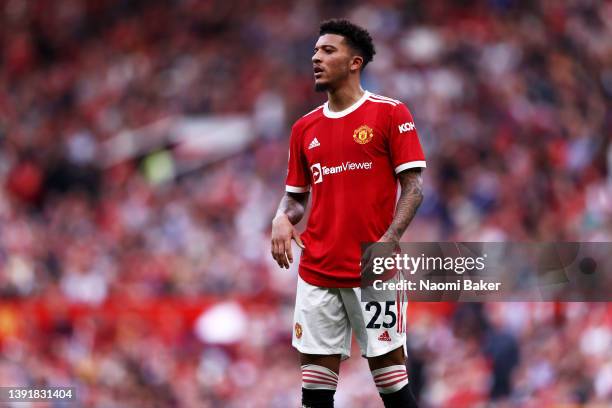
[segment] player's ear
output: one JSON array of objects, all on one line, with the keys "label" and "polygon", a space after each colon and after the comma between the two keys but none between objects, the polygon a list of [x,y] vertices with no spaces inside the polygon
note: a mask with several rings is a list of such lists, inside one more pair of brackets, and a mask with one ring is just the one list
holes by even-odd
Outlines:
[{"label": "player's ear", "polygon": [[351,62],[350,69],[353,71],[360,71],[364,61],[363,58],[364,57],[358,56],[360,55],[356,55],[352,57]]}]

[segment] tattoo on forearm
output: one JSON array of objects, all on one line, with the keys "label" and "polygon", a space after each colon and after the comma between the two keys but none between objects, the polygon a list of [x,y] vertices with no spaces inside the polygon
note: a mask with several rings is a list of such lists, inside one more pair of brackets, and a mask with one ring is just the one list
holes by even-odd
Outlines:
[{"label": "tattoo on forearm", "polygon": [[309,193],[286,193],[281,200],[278,210],[277,209],[277,214],[282,213],[286,214],[293,225],[297,224],[302,218],[305,212],[306,206],[308,199]]},{"label": "tattoo on forearm", "polygon": [[398,176],[401,187],[401,193],[397,203],[396,212],[390,226],[384,236],[393,240],[399,241],[404,232],[414,217],[423,199],[422,186],[422,174],[421,169],[414,169],[401,172]]}]

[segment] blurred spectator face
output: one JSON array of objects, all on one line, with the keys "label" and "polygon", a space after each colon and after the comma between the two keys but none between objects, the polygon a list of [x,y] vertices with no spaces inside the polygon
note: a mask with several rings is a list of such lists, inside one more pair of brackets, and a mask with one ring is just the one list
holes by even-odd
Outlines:
[{"label": "blurred spectator face", "polygon": [[347,80],[351,71],[357,70],[361,67],[361,63],[356,62],[362,58],[355,55],[353,49],[348,45],[343,36],[335,34],[325,34],[320,36],[315,46],[315,53],[312,58],[315,81],[315,90],[320,91],[326,91],[330,89],[336,89],[339,85]]}]

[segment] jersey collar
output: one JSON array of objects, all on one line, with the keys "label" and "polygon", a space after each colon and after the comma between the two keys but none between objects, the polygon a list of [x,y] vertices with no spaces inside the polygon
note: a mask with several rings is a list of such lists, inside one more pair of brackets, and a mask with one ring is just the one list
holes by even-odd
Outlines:
[{"label": "jersey collar", "polygon": [[369,97],[370,93],[366,90],[363,95],[359,100],[349,107],[341,111],[335,112],[329,110],[328,103],[330,102],[325,102],[323,109],[323,113],[326,117],[331,118],[340,118],[345,116],[351,113],[361,106],[367,99]]}]

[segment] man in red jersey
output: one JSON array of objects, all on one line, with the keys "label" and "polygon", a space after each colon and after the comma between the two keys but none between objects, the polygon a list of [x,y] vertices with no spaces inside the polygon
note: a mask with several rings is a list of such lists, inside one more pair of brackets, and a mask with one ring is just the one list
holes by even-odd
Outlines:
[{"label": "man in red jersey", "polygon": [[[410,111],[401,102],[363,90],[360,85],[360,73],[376,53],[368,32],[346,20],[333,19],[322,23],[312,59],[316,91],[327,91],[328,101],[299,119],[292,128],[286,190],[272,225],[272,255],[281,267],[288,268],[293,259],[291,244],[293,238],[303,250],[300,260],[292,345],[299,351],[302,370],[302,407],[332,407],[341,360],[350,355],[351,333],[354,329],[363,356],[367,358],[376,385],[386,407],[415,407],[416,403],[409,389],[405,361],[404,311],[394,302],[360,302],[360,244],[368,242],[398,242],[415,214],[422,200],[421,169],[425,167],[425,159]],[[300,237],[294,226],[303,216],[310,192],[312,192],[312,207],[306,230]],[[396,203],[398,180],[401,187],[401,193]]]}]

